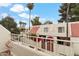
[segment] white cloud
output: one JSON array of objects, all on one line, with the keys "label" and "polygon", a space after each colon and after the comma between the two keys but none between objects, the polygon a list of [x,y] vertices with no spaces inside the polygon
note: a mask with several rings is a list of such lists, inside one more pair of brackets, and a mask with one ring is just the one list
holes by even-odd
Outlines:
[{"label": "white cloud", "polygon": [[[26,19],[29,19],[29,14],[25,13],[21,13],[20,15],[19,13],[19,17]],[[43,23],[47,20],[51,20],[50,21],[53,19],[42,18],[40,17],[39,21]],[[35,17],[39,15],[33,15],[32,13],[31,18],[32,21],[34,17],[35,19]]]},{"label": "white cloud", "polygon": [[40,18],[40,20],[39,21],[43,23],[46,21],[46,18]]},{"label": "white cloud", "polygon": [[18,12],[19,13],[24,11],[28,9],[24,7],[24,6],[20,4],[16,4],[14,5],[13,6],[10,10],[14,12]]},{"label": "white cloud", "polygon": [[[27,18],[28,19],[29,18],[29,14],[25,13],[22,13],[18,15],[23,18]],[[31,19],[32,19],[36,16],[38,15],[31,15]]]},{"label": "white cloud", "polygon": [[24,9],[27,11],[30,9],[26,8]]},{"label": "white cloud", "polygon": [[18,15],[21,17],[24,18],[29,18],[29,14],[23,13],[22,13]]},{"label": "white cloud", "polygon": [[41,18],[40,16],[40,22],[45,23],[43,22],[50,21],[55,22],[53,18]]},{"label": "white cloud", "polygon": [[1,16],[3,18],[9,15],[6,13],[2,13]]},{"label": "white cloud", "polygon": [[0,7],[7,7],[11,5],[11,3],[0,3]]}]

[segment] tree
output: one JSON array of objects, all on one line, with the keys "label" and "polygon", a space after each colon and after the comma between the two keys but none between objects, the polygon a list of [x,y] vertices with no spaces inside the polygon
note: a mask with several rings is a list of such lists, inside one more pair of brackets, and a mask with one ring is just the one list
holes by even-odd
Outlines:
[{"label": "tree", "polygon": [[26,23],[21,21],[19,22],[20,26],[21,27],[25,27],[26,25]]},{"label": "tree", "polygon": [[20,28],[20,31],[24,31],[25,29],[26,23],[21,21],[19,22],[20,26],[19,30]]},{"label": "tree", "polygon": [[33,3],[29,3],[28,2],[27,7],[29,10],[29,29],[30,31],[30,27],[31,15],[31,10],[33,9],[34,5]]},{"label": "tree", "polygon": [[[75,21],[79,21],[79,4],[77,4],[75,5],[77,6],[72,9],[73,15],[74,22]],[[72,19],[72,21],[73,21],[73,20]]]},{"label": "tree", "polygon": [[44,24],[54,24],[52,22],[48,20],[49,21],[45,21]]},{"label": "tree", "polygon": [[43,24],[39,21],[39,17],[36,17],[32,20],[31,21],[32,25],[40,25]]},{"label": "tree", "polygon": [[[61,17],[59,21],[58,19],[58,22],[62,22],[65,21],[66,23],[67,11],[67,7],[68,9],[67,3],[65,3],[61,5],[59,11]],[[71,3],[69,7],[69,14],[68,12],[69,16],[69,20],[70,22],[75,21],[76,21],[73,17],[74,13],[74,9],[78,6],[79,6],[79,5],[75,3]]]},{"label": "tree", "polygon": [[8,16],[4,18],[2,18],[2,20],[0,22],[1,26],[2,25],[8,30],[12,33],[17,33],[15,34],[19,33],[19,29],[17,28],[17,24],[12,17]]}]

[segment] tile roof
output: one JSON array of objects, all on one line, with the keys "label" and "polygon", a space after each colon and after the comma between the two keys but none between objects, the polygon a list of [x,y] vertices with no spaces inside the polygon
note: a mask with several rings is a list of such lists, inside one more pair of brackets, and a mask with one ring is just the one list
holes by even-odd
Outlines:
[{"label": "tile roof", "polygon": [[72,37],[79,37],[79,23],[74,23],[76,24],[71,24],[71,31]]},{"label": "tile roof", "polygon": [[36,34],[39,28],[39,26],[33,26],[30,31],[32,34]]}]

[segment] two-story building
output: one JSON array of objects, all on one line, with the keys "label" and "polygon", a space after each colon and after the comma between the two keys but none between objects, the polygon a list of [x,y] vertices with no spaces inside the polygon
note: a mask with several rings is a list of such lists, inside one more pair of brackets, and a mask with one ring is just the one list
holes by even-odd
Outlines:
[{"label": "two-story building", "polygon": [[[79,39],[79,22],[70,22],[68,25],[68,39],[67,36],[67,25],[64,21],[64,23],[52,24],[43,25],[35,26],[32,27],[31,32],[32,33],[33,33],[35,34],[39,37],[43,37],[47,39],[44,39],[41,38],[40,42],[43,43],[41,45],[44,50],[45,48],[50,51],[56,52],[60,54],[67,55],[74,55],[72,54],[77,55],[79,55],[79,49],[78,51],[79,47],[78,48],[79,44],[79,41],[78,43]],[[47,38],[52,38],[50,39]]]}]

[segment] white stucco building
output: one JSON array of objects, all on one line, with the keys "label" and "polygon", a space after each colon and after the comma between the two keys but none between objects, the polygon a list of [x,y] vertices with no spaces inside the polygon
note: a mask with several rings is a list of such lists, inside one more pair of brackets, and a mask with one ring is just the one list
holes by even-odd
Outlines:
[{"label": "white stucco building", "polygon": [[[42,36],[42,37],[50,37],[51,35],[52,39],[50,41],[53,41],[53,44],[51,44],[54,52],[60,53],[58,53],[63,55],[79,55],[79,47],[78,47],[79,46],[79,42],[78,41],[79,41],[79,22],[71,22],[68,24],[68,40],[66,36],[67,36],[67,32],[66,31],[67,31],[67,27],[66,27],[67,26],[66,23],[58,23],[58,24],[47,24],[47,25],[40,25],[40,26],[36,26],[36,28],[33,28],[33,27],[35,27],[35,26],[32,27],[32,34],[34,32],[34,34],[36,34],[37,36]],[[44,40],[44,42],[42,42],[43,44],[47,43],[47,41]],[[49,49],[50,47],[48,47],[48,50],[50,51],[50,49]],[[35,29],[37,29],[36,31],[36,33],[35,33]],[[50,43],[47,45],[46,46],[49,46]],[[37,27],[38,27],[38,30]],[[44,42],[46,42],[44,43]],[[57,41],[56,41],[57,40]]]}]

